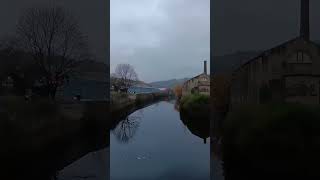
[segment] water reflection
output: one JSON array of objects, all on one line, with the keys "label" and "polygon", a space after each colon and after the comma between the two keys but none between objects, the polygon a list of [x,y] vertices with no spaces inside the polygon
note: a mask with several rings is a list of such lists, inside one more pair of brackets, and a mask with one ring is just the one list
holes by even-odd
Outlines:
[{"label": "water reflection", "polygon": [[125,143],[129,143],[130,139],[134,137],[135,133],[136,133],[139,126],[139,120],[141,120],[143,116],[143,110],[139,110],[138,112],[133,115],[127,116],[124,120],[120,121],[116,128],[112,130],[113,133],[118,140],[120,142]]},{"label": "water reflection", "polygon": [[211,137],[210,136],[210,117],[196,117],[188,116],[188,115],[181,112],[180,115],[180,117],[184,125],[189,129],[191,133],[203,139],[204,144],[208,143],[207,142],[207,138]]},{"label": "water reflection", "polygon": [[[111,180],[160,180],[164,179],[169,180],[208,180],[210,175],[210,154],[209,145],[203,143],[209,136],[208,120],[197,120],[182,116],[175,109],[175,101],[168,102],[164,101],[143,108],[143,112],[139,110],[129,115],[116,125],[115,129],[110,133],[111,153],[110,161],[111,167]],[[186,132],[185,127],[188,129]]]}]

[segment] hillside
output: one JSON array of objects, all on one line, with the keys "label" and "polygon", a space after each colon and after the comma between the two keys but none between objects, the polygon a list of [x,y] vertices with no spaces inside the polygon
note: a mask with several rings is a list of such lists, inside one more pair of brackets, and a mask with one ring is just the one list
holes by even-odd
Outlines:
[{"label": "hillside", "polygon": [[136,81],[135,84],[135,86],[144,87],[152,87],[152,85],[150,84],[148,84],[142,81]]},{"label": "hillside", "polygon": [[149,83],[151,85],[155,87],[162,88],[172,88],[176,86],[176,85],[180,85],[182,84],[190,78],[184,78],[182,79],[173,79],[164,81],[160,81]]}]

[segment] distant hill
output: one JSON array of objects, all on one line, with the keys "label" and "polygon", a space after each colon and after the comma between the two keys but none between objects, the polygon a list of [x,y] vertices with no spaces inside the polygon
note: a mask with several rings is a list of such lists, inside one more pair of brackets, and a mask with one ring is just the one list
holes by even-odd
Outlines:
[{"label": "distant hill", "polygon": [[190,78],[184,78],[182,79],[173,79],[164,81],[160,81],[148,83],[151,85],[158,88],[172,88],[176,86],[177,85],[181,85]]},{"label": "distant hill", "polygon": [[135,84],[135,86],[144,87],[152,87],[152,85],[144,82],[142,81],[136,81]]}]

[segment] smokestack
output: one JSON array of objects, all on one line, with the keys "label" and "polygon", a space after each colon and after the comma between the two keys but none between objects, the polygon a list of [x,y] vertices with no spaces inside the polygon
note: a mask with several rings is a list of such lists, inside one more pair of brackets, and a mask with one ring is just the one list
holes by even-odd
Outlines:
[{"label": "smokestack", "polygon": [[310,40],[310,26],[309,11],[310,7],[309,4],[309,0],[301,0],[301,11],[300,24],[300,37],[304,38],[306,40]]},{"label": "smokestack", "polygon": [[204,74],[207,74],[207,61],[205,59],[204,64]]}]

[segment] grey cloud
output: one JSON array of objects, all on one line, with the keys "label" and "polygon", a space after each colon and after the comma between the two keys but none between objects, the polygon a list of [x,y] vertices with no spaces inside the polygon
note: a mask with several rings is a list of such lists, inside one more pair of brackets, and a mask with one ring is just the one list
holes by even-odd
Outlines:
[{"label": "grey cloud", "polygon": [[[175,78],[190,77],[202,72],[202,61],[205,59],[209,60],[210,46],[210,16],[209,0],[196,1],[190,0],[162,0],[138,1],[132,6],[133,10],[127,11],[129,4],[122,3],[118,2],[114,4],[112,0],[111,3],[111,18],[111,66],[113,69],[115,65],[121,63],[129,63],[133,65],[138,72],[141,79],[147,82]],[[133,12],[138,12],[139,15],[134,15]],[[113,11],[118,11],[113,15]]]}]

